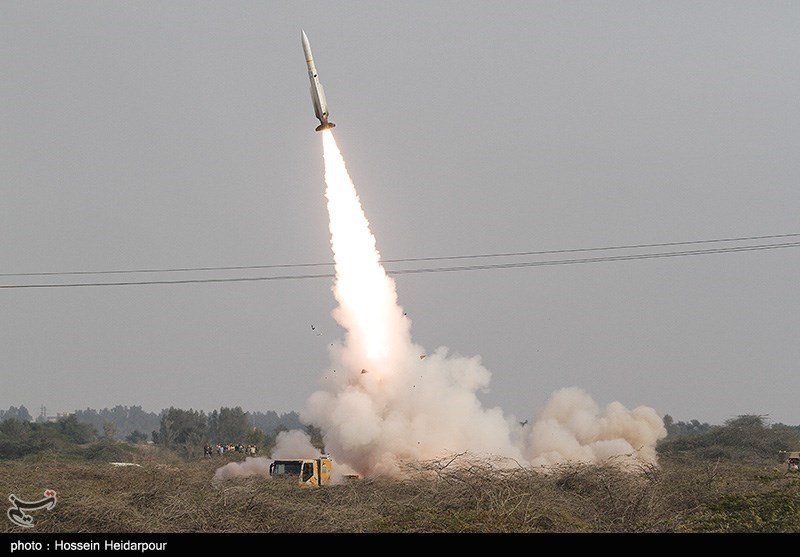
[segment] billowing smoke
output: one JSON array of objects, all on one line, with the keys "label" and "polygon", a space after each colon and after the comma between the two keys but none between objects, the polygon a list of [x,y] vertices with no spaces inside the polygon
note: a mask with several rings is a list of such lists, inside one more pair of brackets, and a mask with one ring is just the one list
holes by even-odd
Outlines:
[{"label": "billowing smoke", "polygon": [[299,430],[291,430],[289,431],[283,431],[278,434],[276,440],[276,447],[272,451],[272,457],[275,459],[312,459],[321,457],[320,450],[314,447],[311,443],[309,436]]},{"label": "billowing smoke", "polygon": [[217,469],[214,474],[213,481],[217,482],[237,477],[262,476],[269,477],[269,466],[271,460],[261,457],[247,457],[244,462],[231,462]]},{"label": "billowing smoke", "polygon": [[336,272],[332,290],[338,305],[332,315],[346,332],[344,342],[330,349],[331,366],[337,373],[325,373],[319,389],[309,396],[302,417],[322,430],[326,449],[338,465],[347,465],[363,476],[401,474],[403,462],[441,458],[449,454],[466,452],[483,457],[496,457],[529,466],[545,466],[569,461],[597,463],[612,459],[656,464],[655,443],[667,434],[661,419],[653,409],[641,406],[630,411],[616,401],[601,410],[588,394],[577,388],[566,388],[554,393],[532,423],[524,425],[498,408],[484,408],[477,395],[488,388],[491,376],[478,357],[465,357],[440,347],[431,352],[411,342],[411,323],[398,303],[394,280],[386,274],[355,189],[330,130],[324,130],[323,135],[326,187],[332,248]]}]

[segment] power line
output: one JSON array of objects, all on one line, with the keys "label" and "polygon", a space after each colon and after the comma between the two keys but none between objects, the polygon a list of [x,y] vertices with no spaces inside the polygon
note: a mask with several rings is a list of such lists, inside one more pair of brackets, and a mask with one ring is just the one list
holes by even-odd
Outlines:
[{"label": "power line", "polygon": [[[502,269],[529,267],[624,261],[660,258],[693,256],[750,251],[754,251],[800,247],[800,242],[785,242],[785,243],[727,247],[680,251],[582,258],[476,265],[444,267],[435,267],[385,271],[390,275]],[[155,285],[261,281],[335,278],[333,273],[321,274],[282,275],[255,277],[210,278],[204,279],[162,280],[76,283],[9,285],[0,285],[0,289],[29,288],[51,288],[107,286]],[[719,240],[665,244],[660,245],[694,244],[719,241]],[[591,251],[598,248],[590,248],[585,250],[559,250],[554,253],[565,253],[573,251]],[[798,234],[780,235],[780,237],[797,236]],[[409,260],[392,260],[396,262]]]},{"label": "power line", "polygon": [[573,259],[512,263],[506,263],[490,265],[475,265],[467,266],[401,270],[392,272],[387,271],[388,274],[403,274],[429,272],[463,271],[476,270],[502,269],[528,267],[562,265],[586,263],[609,262],[672,257],[690,256],[747,251],[800,247],[800,242],[791,242],[791,243],[744,246],[698,250],[612,256]]},{"label": "power line", "polygon": [[[483,254],[475,254],[393,259],[382,259],[381,263],[395,263],[473,259],[528,256],[537,255],[550,255],[571,253],[664,247],[730,242],[735,242],[797,237],[800,233],[769,235],[674,242],[642,244],[621,245],[598,247],[518,252],[507,252]],[[17,273],[0,273],[1,277],[65,276],[78,275],[123,274],[146,273],[197,272],[243,270],[304,268],[315,267],[327,267],[334,266],[333,261],[323,263],[309,263],[231,266],[129,269],[123,269],[100,271],[68,271]],[[328,275],[312,275],[313,278],[330,276]]]},{"label": "power line", "polygon": [[478,255],[467,255],[440,257],[417,258],[382,260],[386,262],[407,262],[441,260],[454,260],[459,259],[482,258],[559,254],[584,252],[650,248],[727,242],[744,241],[798,237],[800,233],[785,234],[715,239],[677,242],[623,245],[599,247],[519,252],[497,253]]}]

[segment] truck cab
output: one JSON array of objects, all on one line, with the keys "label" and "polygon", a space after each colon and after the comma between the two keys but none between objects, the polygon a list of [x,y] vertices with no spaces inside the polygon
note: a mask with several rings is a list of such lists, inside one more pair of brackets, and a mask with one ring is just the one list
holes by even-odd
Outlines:
[{"label": "truck cab", "polygon": [[797,473],[800,472],[800,451],[793,451],[787,453],[787,458],[786,463],[788,472],[793,472]]},{"label": "truck cab", "polygon": [[279,479],[288,478],[296,482],[303,487],[317,487],[329,484],[331,480],[332,463],[330,457],[322,457],[314,459],[276,459],[270,465],[269,473],[271,477]]}]

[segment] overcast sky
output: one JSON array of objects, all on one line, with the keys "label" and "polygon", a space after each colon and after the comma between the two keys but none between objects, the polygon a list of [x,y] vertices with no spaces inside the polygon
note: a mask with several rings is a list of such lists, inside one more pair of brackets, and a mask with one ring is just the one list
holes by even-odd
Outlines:
[{"label": "overcast sky", "polygon": [[[800,391],[800,32],[800,2],[692,1],[425,1],[381,2],[3,1],[0,6],[0,408],[25,405],[33,416],[133,404],[155,413],[171,406],[204,410],[237,405],[248,411],[300,411],[329,365],[328,347],[344,335],[330,313],[335,308],[321,138],[316,127],[300,36],[305,29],[328,100],[334,132],[384,260],[415,259],[384,265],[393,275],[415,344],[479,359],[492,375],[483,403],[524,419],[532,417],[555,390],[581,386],[600,404],[646,405],[675,419],[719,423],[742,414],[762,414],[773,422],[800,425],[797,396]],[[126,285],[30,287],[91,283]]]}]

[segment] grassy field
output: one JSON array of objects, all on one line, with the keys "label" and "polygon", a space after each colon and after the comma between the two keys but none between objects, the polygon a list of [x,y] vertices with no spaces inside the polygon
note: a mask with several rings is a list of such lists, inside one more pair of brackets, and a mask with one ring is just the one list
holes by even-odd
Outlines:
[{"label": "grassy field", "polygon": [[646,466],[627,472],[612,466],[563,465],[546,471],[525,469],[497,470],[488,462],[460,457],[453,461],[417,463],[406,479],[366,478],[317,489],[306,489],[260,476],[240,477],[214,482],[214,471],[230,460],[244,459],[238,455],[186,460],[167,452],[142,448],[131,458],[141,466],[124,467],[51,453],[23,460],[0,461],[0,495],[30,501],[42,498],[45,488],[57,491],[56,507],[29,511],[35,526],[22,529],[7,518],[1,521],[0,533],[503,533],[646,533],[735,532],[800,533],[800,474],[789,474],[777,467],[670,457],[661,459],[658,467]]}]

